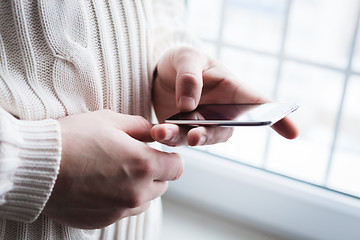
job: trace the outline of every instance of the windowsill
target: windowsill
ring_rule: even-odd
[[[327,239],[359,239],[360,233],[360,201],[354,198],[291,179],[229,161],[195,150],[187,148],[171,148],[167,150],[180,152],[185,161],[185,172],[178,182],[171,182],[167,196],[205,211],[214,213],[236,222],[248,224],[272,233],[289,238]]]
[[[187,205],[175,199],[173,199],[166,194],[162,199],[163,205],[163,223],[161,240],[169,240],[167,239],[175,240],[200,240],[198,239],[214,240],[287,240],[286,239],[268,232],[263,231],[252,226],[241,223],[235,222],[223,217],[195,207]]]

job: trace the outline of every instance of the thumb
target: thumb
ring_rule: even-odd
[[[176,100],[177,108],[181,111],[190,111],[194,110],[200,101],[203,83],[202,73],[206,66],[207,62],[207,57],[194,49],[188,48],[182,48],[175,52],[176,54],[173,59],[173,66],[177,74],[176,77],[175,92],[176,90]]]
[[[143,142],[150,142],[154,141],[150,133],[152,126],[152,125],[149,121],[144,118],[140,116],[128,115],[123,114],[119,114],[119,118],[117,122],[117,128],[129,135],[131,137]]]

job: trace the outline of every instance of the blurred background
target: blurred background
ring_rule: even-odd
[[[298,139],[291,141],[283,139],[267,128],[237,128],[230,142],[206,147],[200,147],[196,150],[216,158],[220,161],[232,161],[232,169],[238,166],[254,169],[315,187],[349,199],[356,204],[360,201],[360,42],[359,17],[360,1],[356,0],[187,0],[187,14],[190,30],[200,37],[204,44],[203,48],[210,55],[223,63],[243,81],[254,88],[277,101],[286,101],[295,102],[301,107],[291,116],[301,130]],[[186,219],[197,219],[198,225],[193,222],[186,229],[194,230],[185,239],[274,239],[289,238],[300,235],[283,234],[276,235],[277,230],[273,231],[269,227],[265,232],[255,224],[246,225],[247,221],[240,223],[203,208],[201,212],[197,206],[177,200],[182,193],[171,186],[169,193],[164,199],[164,227],[168,226],[163,239],[177,239],[169,237],[180,223],[175,222],[177,217],[181,223],[181,213],[185,213],[183,221],[186,226]],[[210,234],[213,238],[203,235],[206,229],[199,227],[204,221],[209,228],[217,231]],[[200,232],[197,236],[194,228]],[[354,212],[360,210],[354,207]],[[209,219],[214,222],[205,222]]]

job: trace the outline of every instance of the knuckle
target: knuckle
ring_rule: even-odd
[[[143,117],[141,116],[135,115],[137,116],[133,116],[134,120],[137,124],[138,126],[139,124],[139,128],[142,128],[147,129],[151,127],[151,126],[150,122]]]
[[[136,171],[136,175],[139,177],[145,178],[149,176],[152,176],[154,170],[152,165],[150,161],[146,159],[142,159],[138,164],[137,170]]]
[[[180,79],[185,84],[193,85],[197,84],[201,84],[200,83],[198,80],[198,76],[196,74],[189,72],[185,72],[181,74]]]
[[[133,216],[138,215],[142,213],[147,210],[150,206],[150,202],[146,202],[148,203],[145,203],[139,207],[135,209],[131,209],[128,214],[128,216]]]
[[[134,191],[130,194],[129,195],[127,201],[127,207],[131,208],[135,208],[141,206],[143,204],[144,200],[143,200],[144,198],[141,193],[142,192]]]
[[[107,119],[111,121],[113,121],[117,120],[120,116],[120,114],[113,111],[113,110],[108,109],[99,110],[101,111],[101,117],[105,117]]]
[[[197,57],[202,57],[203,54],[199,51],[196,49],[192,47],[186,46],[181,46],[183,47],[179,47],[178,50],[180,52],[180,56],[183,57],[187,57],[185,58],[192,57],[190,58]]]

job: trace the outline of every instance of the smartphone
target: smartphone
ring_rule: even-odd
[[[171,123],[179,125],[202,126],[270,126],[283,118],[298,109],[298,105],[294,104],[274,103],[262,103],[258,104],[250,103],[242,103],[240,104],[207,104],[199,105],[194,111],[188,112],[181,112],[176,114],[165,120],[166,123]]]

